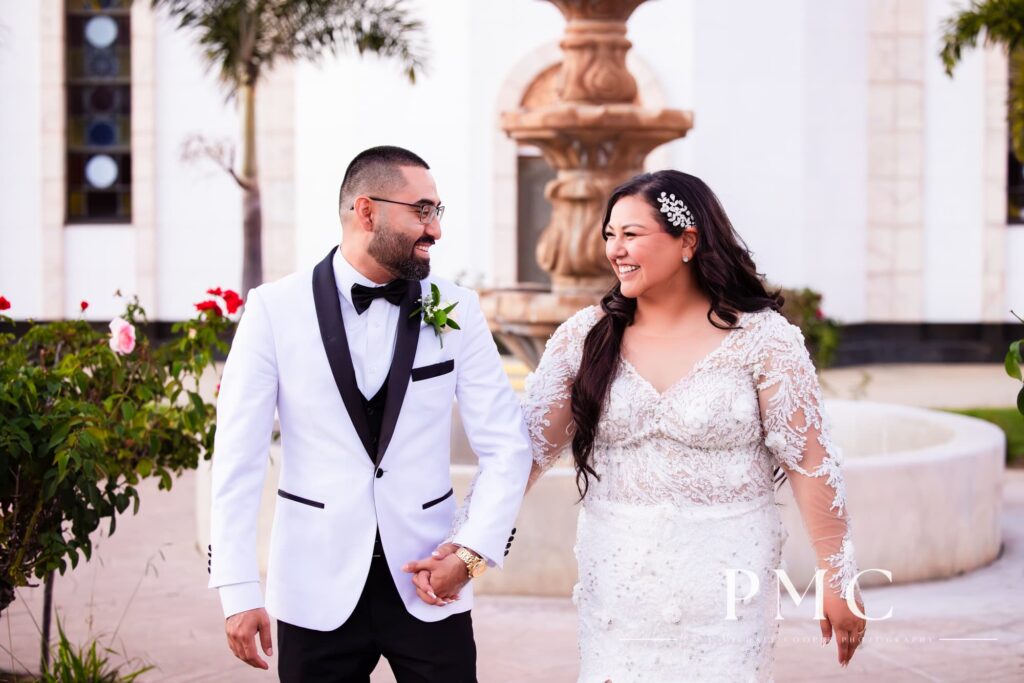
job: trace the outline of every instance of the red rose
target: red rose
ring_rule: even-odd
[[[11,306],[10,302],[4,297],[0,295],[0,310],[8,310]]]
[[[221,308],[214,300],[208,300],[195,304],[195,308],[199,311],[210,311],[215,316],[219,316],[223,315]]]
[[[224,291],[222,295],[227,309],[227,314],[232,314],[236,313],[238,309],[242,307],[244,303],[240,296],[232,290],[229,289]]]
[[[217,287],[217,288],[209,289],[208,288],[207,293],[214,296],[222,296],[222,292],[221,288]]]
[[[82,312],[85,312],[89,306],[88,302],[84,300],[80,302],[80,308]]]

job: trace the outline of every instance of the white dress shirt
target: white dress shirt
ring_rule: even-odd
[[[333,259],[334,272],[340,295],[342,318],[359,390],[367,400],[372,398],[383,385],[389,372],[396,342],[398,320],[400,309],[382,298],[375,299],[361,315],[357,313],[352,300],[352,285],[358,284],[368,287],[382,287],[363,275],[344,258],[339,248]]]

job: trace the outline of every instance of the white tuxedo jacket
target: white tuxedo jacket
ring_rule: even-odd
[[[423,621],[436,621],[473,607],[471,584],[461,591],[461,600],[445,607],[429,606],[416,597],[410,576],[399,571],[403,563],[425,557],[450,534],[457,510],[450,477],[450,437],[453,398],[456,402],[470,443],[480,462],[468,509],[453,539],[501,566],[532,462],[528,436],[517,397],[510,387],[475,293],[438,278],[411,283],[400,312],[379,444],[373,449],[347,344],[332,261],[334,250],[315,268],[251,290],[225,366],[219,394],[213,472],[209,587],[219,587],[226,615],[262,606],[256,549],[257,517],[275,411],[279,418],[283,452],[278,497],[272,532],[266,595],[267,610],[287,623],[318,630],[334,630],[348,619],[364,587],[378,527],[393,579],[409,612]],[[443,349],[432,327],[411,315],[432,282],[440,288],[443,300],[455,303],[460,330],[445,331]]]

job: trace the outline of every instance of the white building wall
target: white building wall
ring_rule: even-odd
[[[73,225],[64,228],[65,279],[66,294],[64,305],[64,318],[75,318],[81,314],[79,306],[82,299],[90,303],[84,317],[91,320],[108,320],[123,313],[127,302],[140,291],[136,267],[137,257],[137,231],[130,225]],[[153,309],[142,302],[150,319],[156,319]],[[122,297],[114,295],[120,290]]]
[[[742,0],[680,0],[644,4],[631,19],[632,60],[656,79],[663,106],[695,111],[695,127],[687,137],[658,150],[657,160],[703,177],[720,197],[763,272],[778,284],[815,287],[824,293],[826,311],[846,322],[865,321],[865,230],[867,206],[868,12],[862,0],[750,2]],[[434,253],[434,271],[472,283],[493,283],[509,242],[494,230],[515,208],[496,201],[496,178],[515,169],[495,169],[497,129],[510,75],[525,64],[555,59],[565,20],[552,5],[534,0],[494,3],[448,0],[417,5],[429,39],[430,63],[416,85],[407,85],[396,61],[347,54],[294,68],[294,260],[299,268],[313,265],[338,240],[337,191],[347,161],[367,146],[390,143],[410,147],[430,162],[447,209],[443,239]],[[210,162],[182,162],[181,145],[192,132],[237,143],[240,125],[236,108],[199,56],[194,40],[163,19],[157,22],[155,53],[156,298],[150,316],[162,319],[186,318],[207,286],[239,287],[241,266],[241,193],[232,180]],[[146,288],[146,267],[131,225],[66,228],[60,249],[47,251],[43,237],[42,106],[41,13],[29,3],[0,0],[4,27],[0,48],[0,88],[22,106],[0,108],[6,153],[0,171],[0,293],[16,303],[18,317],[45,315],[46,254],[58,254],[63,265],[64,312],[74,312],[80,299],[90,299],[93,318],[116,312],[111,289]],[[943,74],[935,52],[939,23],[956,5],[952,0],[926,0],[920,11],[929,28],[922,46],[925,75],[923,151],[924,261],[924,321],[980,321],[984,240],[984,76],[980,55],[969,53],[952,81]],[[1008,228],[1006,240],[1006,305],[1020,307],[1024,253],[1023,229]]]
[[[966,52],[952,79],[947,76],[937,55],[943,20],[953,14],[961,4],[950,0],[928,0],[926,8],[925,72],[924,189],[924,317],[926,321],[971,322],[981,320],[983,256],[984,200],[983,183],[985,172],[983,161],[985,127],[983,54],[977,50]]]
[[[1010,312],[1011,310],[1024,319],[1024,226],[1014,226],[1007,229],[1006,254],[1006,288],[1004,321],[1017,323],[1017,319]]]
[[[227,101],[227,91],[202,60],[193,36],[176,28],[164,15],[159,16],[156,34],[156,237],[158,260],[156,292],[160,319],[182,319],[195,315],[193,304],[205,297],[205,289],[218,286],[239,289],[241,282],[242,235],[241,220],[241,191],[230,177],[211,161],[201,160],[189,163],[182,160],[182,145],[191,134],[200,133],[212,141],[224,140],[237,146],[240,135],[240,116],[233,101]],[[239,148],[236,155],[236,168],[240,160]]]
[[[695,110],[696,66],[696,15],[697,2],[693,0],[679,0],[675,2],[652,2],[638,7],[628,24],[628,36],[634,44],[630,55],[642,61],[644,67],[652,72],[663,97],[662,107],[695,112],[695,127],[702,126],[702,115]],[[695,134],[696,128],[684,138],[667,144],[652,153],[648,159],[666,151],[665,162],[669,167],[695,174],[695,147],[690,136]],[[634,76],[640,75],[634,67]],[[653,41],[650,36],[660,36]]]
[[[0,294],[12,302],[12,308],[8,313],[20,319],[43,315],[43,254],[41,225],[41,171],[39,150],[41,145],[40,13],[38,5],[17,0],[0,0],[0,87],[5,105],[0,108],[0,144],[4,152],[0,156]]]
[[[769,3],[751,3],[740,0],[698,0],[695,21],[696,40],[695,127],[686,140],[694,146],[694,170],[718,195],[737,230],[752,249],[757,266],[774,283],[788,286],[808,283],[800,246],[805,218],[805,78],[805,3],[798,0],[781,0]]]
[[[517,107],[515,99],[523,95],[519,87],[514,87],[515,92],[505,92],[510,80],[525,88],[542,69],[560,59],[557,44],[563,33],[565,22],[561,14],[552,4],[527,0],[511,0],[503,3],[473,3],[470,9],[469,56],[471,157],[473,180],[469,209],[473,218],[469,249],[476,255],[468,270],[488,284],[509,285],[515,280],[516,263],[514,222],[508,219],[516,213],[516,194],[509,190],[517,175],[515,153],[500,154],[502,145],[506,151],[515,147],[499,129],[500,112]],[[523,67],[536,63],[536,73],[522,73]],[[498,261],[507,264],[504,273],[499,273]]]
[[[786,283],[811,286],[823,294],[823,308],[828,315],[849,323],[865,320],[865,240],[867,181],[867,16],[863,0],[834,0],[828,3],[805,1],[804,35],[805,55],[803,150],[803,219],[799,243],[804,282]]]
[[[300,64],[296,76],[296,157],[297,259],[301,267],[314,265],[340,239],[337,194],[347,164],[357,153],[373,145],[391,144],[406,147],[423,157],[431,166],[446,213],[442,225],[442,239],[432,253],[434,272],[451,278],[481,263],[481,241],[488,229],[472,210],[474,194],[482,189],[473,162],[474,99],[479,97],[471,85],[470,21],[471,0],[454,0],[443,3],[432,3],[417,15],[424,21],[430,52],[427,70],[418,76],[416,84],[408,84],[396,60],[346,54],[315,64]]]

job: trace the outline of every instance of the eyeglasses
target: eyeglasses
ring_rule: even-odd
[[[419,222],[425,225],[431,223],[435,218],[440,221],[445,211],[445,206],[426,203],[420,203],[414,204],[370,196],[368,198],[374,201],[403,205],[417,209]]]

